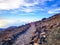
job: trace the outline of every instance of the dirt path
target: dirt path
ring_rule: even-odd
[[[34,36],[33,35],[33,32],[36,30],[35,25],[31,25],[31,27],[23,34],[18,37],[16,41],[13,45],[25,45],[29,43],[30,41],[30,37]]]

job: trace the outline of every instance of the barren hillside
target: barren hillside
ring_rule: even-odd
[[[37,30],[37,29],[43,31],[43,29],[47,30],[49,34],[47,38],[47,43],[42,45],[60,45],[60,14],[57,14],[48,18],[44,18],[42,20],[39,21],[33,22],[32,26],[31,23],[30,24],[23,25],[18,27],[12,28],[12,27],[5,29],[5,31],[0,32],[0,45],[1,45],[1,44],[3,41],[2,41],[7,36],[7,37],[13,37],[13,36],[16,37],[14,39],[15,42],[18,42],[20,40],[21,41],[21,39],[23,39],[23,38],[21,38],[20,34],[23,34],[23,36],[26,35],[25,37],[28,39],[29,39],[29,40],[26,40],[26,42],[25,43],[27,43],[28,42],[29,43],[31,37],[32,37],[31,35],[33,35],[34,36],[34,34],[33,33],[31,33],[33,30]],[[26,32],[25,34],[24,32]],[[34,25],[36,25],[34,26]],[[28,33],[28,32],[30,32]],[[18,39],[20,39],[18,40]],[[17,38],[17,39],[16,39]],[[25,40],[25,39],[24,39]],[[15,44],[16,45],[16,44]],[[18,45],[19,45],[19,44]],[[22,45],[22,44],[21,44]],[[29,45],[30,45],[30,44]]]

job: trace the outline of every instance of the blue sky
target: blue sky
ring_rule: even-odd
[[[17,26],[31,22],[32,22],[36,21],[41,20],[41,19],[46,17],[47,18],[54,15],[54,14],[59,13],[60,13],[60,0],[0,0],[0,28],[5,28],[11,26]]]

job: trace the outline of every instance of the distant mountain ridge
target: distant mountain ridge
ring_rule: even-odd
[[[0,32],[1,31],[5,30],[5,28],[0,28]]]

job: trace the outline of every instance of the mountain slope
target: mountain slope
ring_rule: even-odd
[[[53,16],[48,18],[45,18],[40,21],[35,22],[37,28],[40,28],[38,29],[43,30],[44,29],[50,31],[48,32],[49,34],[47,38],[47,43],[42,45],[60,45],[60,14],[57,14]]]
[[[13,44],[16,45],[17,42],[20,42],[21,41],[22,42],[22,40],[19,39],[23,39],[22,36],[19,35],[22,34],[24,36],[26,35],[26,37],[27,39],[25,39],[25,36],[23,41],[24,43],[24,40],[26,40],[26,42],[25,43],[29,43],[30,40],[30,33],[32,37],[32,35],[35,36],[33,35],[33,32],[32,32],[33,30],[37,30],[37,29],[43,31],[43,29],[48,30],[49,35],[48,35],[47,40],[48,41],[47,45],[53,45],[54,44],[55,45],[55,44],[58,45],[59,44],[60,45],[60,40],[58,40],[60,36],[59,35],[60,35],[60,32],[59,31],[60,31],[60,14],[57,14],[48,18],[44,18],[41,20],[40,21],[37,21],[29,24],[23,25],[18,27],[11,28],[12,27],[8,28],[5,31],[0,32],[0,45],[1,45],[1,42],[7,34],[8,37],[13,37],[14,35],[16,43]],[[31,24],[32,24],[32,28],[31,28]],[[35,24],[35,26],[33,26],[33,24]],[[58,37],[58,38],[54,38],[54,37]],[[24,33],[21,33],[21,32],[24,32]],[[18,45],[21,43],[18,43]],[[55,39],[57,40],[55,41]],[[57,43],[59,41],[59,43]],[[43,45],[45,45],[44,43]],[[17,38],[17,41],[16,38]],[[25,33],[25,32],[27,32]],[[56,34],[56,33],[58,33]],[[32,32],[32,33],[31,33]],[[29,40],[28,40],[29,39]],[[57,41],[57,42],[56,42]],[[22,45],[22,44],[21,44]]]
[[[56,27],[59,26],[60,26],[60,14],[57,14],[44,20],[38,21],[36,23],[36,27],[41,27],[42,29],[44,25],[45,27],[46,25],[47,29],[51,29]]]
[[[29,24],[25,24],[27,25],[23,25],[15,28],[16,27],[12,28],[11,27],[4,30],[5,31],[0,32],[0,45],[1,45],[3,39],[4,40],[7,36],[7,38],[11,37],[11,38],[15,37],[16,39],[16,36],[20,35],[21,33],[26,31],[30,26]]]

